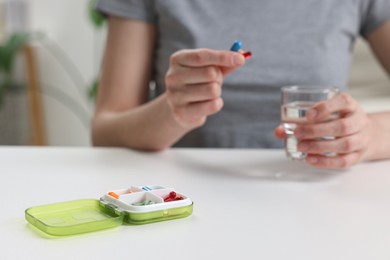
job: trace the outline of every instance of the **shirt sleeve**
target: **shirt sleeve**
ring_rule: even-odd
[[[122,18],[133,19],[144,21],[148,23],[155,23],[156,17],[154,10],[154,5],[153,0],[98,0],[96,5],[96,9],[105,15],[110,16],[117,16]]]
[[[363,5],[362,22],[361,24],[360,33],[363,37],[367,37],[369,33],[373,32],[373,31],[379,27],[388,20],[390,19],[390,0],[363,0]]]

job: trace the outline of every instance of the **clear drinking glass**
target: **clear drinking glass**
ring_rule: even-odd
[[[318,102],[329,99],[335,96],[339,91],[338,87],[322,86],[289,86],[285,87],[282,87],[282,96],[281,119],[286,134],[285,143],[285,149],[287,157],[291,158],[291,159],[300,161],[306,158],[307,154],[302,152],[298,151],[298,140],[294,135],[295,128],[300,124],[307,124],[309,123],[306,118],[306,113],[308,109]],[[323,121],[333,120],[339,116],[335,114]],[[323,137],[320,139],[334,139],[334,137]]]

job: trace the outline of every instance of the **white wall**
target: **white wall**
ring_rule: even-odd
[[[63,65],[68,63],[56,60],[61,56],[56,51],[54,57],[48,49],[40,44],[36,44],[37,55],[39,60],[40,79],[42,83],[43,101],[47,135],[49,145],[82,145],[90,145],[90,120],[93,110],[93,102],[87,97],[87,87],[97,75],[99,66],[103,43],[103,32],[97,32],[89,22],[87,10],[88,0],[27,0],[29,7],[30,30],[45,33],[50,40],[48,41],[49,49],[58,49],[50,41],[54,41],[61,48],[82,78],[75,83],[66,71],[70,69],[64,69]],[[60,90],[66,93],[74,104],[64,104],[65,98],[58,95]]]
[[[350,92],[360,103],[367,112],[390,111],[390,80],[389,76],[373,55],[366,42],[360,39],[357,43],[354,49],[354,60],[351,69],[349,82]]]

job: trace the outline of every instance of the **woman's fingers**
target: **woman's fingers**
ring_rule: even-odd
[[[225,75],[234,70],[245,63],[245,57],[240,53],[229,51],[223,51],[207,49],[196,49],[192,50],[182,50],[175,53],[171,56],[169,69],[165,77],[167,101],[171,108],[173,115],[178,123],[189,128],[197,127],[203,124],[208,116],[221,110],[223,103],[221,97],[223,80]]]
[[[294,131],[294,135],[299,141],[297,149],[307,155],[305,161],[312,166],[319,168],[329,168],[338,169],[347,168],[363,160],[367,155],[367,149],[373,137],[372,132],[372,123],[370,119],[358,103],[349,95],[345,93],[341,93],[328,100],[320,102],[314,105],[307,111],[306,116],[307,120],[303,124],[298,124]],[[275,136],[279,138],[283,137],[283,128],[280,126],[275,129]]]
[[[284,139],[286,136],[285,131],[282,125],[279,125],[279,126],[275,128],[274,133],[275,137],[279,139]]]
[[[183,105],[194,102],[198,102],[216,99],[221,97],[222,93],[222,88],[220,84],[215,82],[210,83],[188,85],[184,88],[172,89],[168,92],[172,101],[173,102],[179,105]]]
[[[352,152],[354,153],[343,154],[332,157],[328,156],[316,155],[310,155],[305,159],[306,163],[307,163],[318,168],[337,169],[344,169],[358,163],[361,159],[361,153],[359,152]]]
[[[184,85],[197,84],[215,82],[222,84],[223,80],[223,75],[221,69],[215,66],[206,66],[204,67],[194,68],[180,67],[173,70],[167,72],[166,79],[166,83],[173,88],[179,88]]]
[[[324,139],[316,140],[308,140],[300,141],[298,145],[298,150],[305,153],[314,154],[321,154],[332,153],[343,154],[355,152],[363,149],[367,144],[368,140],[364,134],[360,132],[360,133],[331,140],[322,140]]]
[[[207,116],[214,114],[221,110],[223,106],[223,100],[220,98],[217,99],[192,103],[186,105],[180,106],[174,106],[172,109],[177,122],[181,125],[189,128],[198,127],[204,124],[206,120]]]
[[[355,111],[358,107],[358,103],[349,94],[345,93],[341,93],[328,100],[324,101],[318,103],[308,110],[306,115],[309,121],[318,121],[325,120],[331,117],[336,113],[338,113],[342,116],[350,113]]]
[[[354,134],[362,130],[366,126],[367,122],[367,118],[363,112],[364,111],[360,111],[352,114],[352,112],[347,116],[337,119],[331,121],[315,123],[311,124],[304,125],[300,125],[295,129],[294,134],[297,138],[302,139],[313,139],[330,136],[335,137],[340,137],[349,135]]]
[[[245,59],[243,55],[235,52],[221,50],[203,49],[192,49],[190,50],[183,50],[179,51],[172,55],[170,61],[171,65],[175,66],[176,64],[185,67],[203,67],[212,65],[216,66],[227,67],[235,67],[243,65],[245,63]]]

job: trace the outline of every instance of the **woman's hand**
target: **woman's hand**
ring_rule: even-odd
[[[365,160],[369,157],[370,146],[374,137],[374,133],[371,120],[356,101],[349,95],[345,93],[341,93],[331,99],[324,101],[318,103],[308,110],[306,115],[310,124],[300,125],[295,129],[294,134],[299,140],[298,146],[298,150],[308,154],[306,161],[309,164],[319,168],[347,168],[355,164]],[[285,136],[282,126],[275,128],[275,136],[279,138],[284,138]],[[326,121],[327,118],[331,117],[333,113],[338,113],[339,117],[331,121]],[[321,140],[321,137],[331,137],[335,137],[335,140]],[[326,153],[335,153],[335,156],[325,156]]]
[[[171,109],[176,122],[183,128],[191,129],[199,127],[205,123],[207,116],[214,114],[221,110],[223,103],[221,96],[223,80],[226,75],[245,63],[245,59],[242,54],[230,51],[220,51],[208,49],[196,49],[194,50],[182,50],[175,53],[171,56],[169,69],[166,75],[166,91],[167,101]]]

